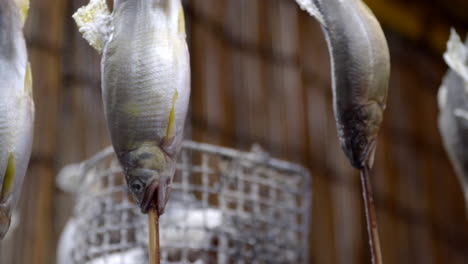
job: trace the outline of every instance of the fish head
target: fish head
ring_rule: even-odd
[[[9,229],[11,221],[11,209],[7,206],[0,204],[0,240],[2,240],[6,235]]]
[[[377,137],[381,123],[383,120],[383,106],[375,102],[372,102],[368,104],[358,106],[357,109],[346,111],[343,121],[338,123],[343,125],[338,128],[339,133],[340,143],[352,166],[358,169],[362,169],[367,166],[367,167],[371,168],[373,164],[376,146]]]
[[[170,194],[170,187],[176,166],[176,159],[165,151],[163,147],[157,145],[152,143],[145,143],[136,149],[122,155],[120,159],[123,166],[128,188],[139,204],[140,208],[143,213],[147,213],[151,209],[156,209],[159,215],[163,213]]]

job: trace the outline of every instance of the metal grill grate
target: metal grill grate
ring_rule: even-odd
[[[251,152],[242,152],[194,142],[185,142],[172,186],[173,190],[165,214],[160,218],[161,263],[308,263],[308,251],[309,215],[311,201],[310,180],[308,172],[300,166],[273,159],[257,148]],[[108,148],[91,159],[80,164],[68,166],[58,177],[59,183],[63,189],[76,192],[76,204],[73,217],[69,221],[61,237],[58,258],[59,263],[116,264],[126,264],[147,263],[147,217],[141,214],[138,207],[127,193],[120,167],[113,153],[112,148]]]

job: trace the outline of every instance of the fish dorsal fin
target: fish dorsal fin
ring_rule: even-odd
[[[301,7],[302,10],[304,10],[310,14],[308,15],[310,15],[316,18],[321,25],[325,26],[325,21],[323,15],[316,4],[312,1],[314,0],[296,0],[297,4]]]
[[[89,4],[77,10],[77,12],[72,16],[74,19],[79,29],[80,33],[82,33],[84,39],[86,39],[90,45],[96,49],[100,54],[103,49],[111,34],[111,15],[109,9],[105,0],[90,0]]]
[[[15,0],[15,2],[19,10],[20,16],[21,18],[23,27],[26,21],[29,9],[30,4],[29,0]]]
[[[13,186],[16,170],[15,160],[14,156],[12,152],[10,152],[8,156],[7,166],[6,169],[5,174],[3,178],[3,182],[2,187],[0,194],[0,201],[3,201],[6,197],[8,193],[10,193]]]
[[[451,32],[449,40],[447,44],[447,50],[444,54],[444,59],[448,66],[454,71],[459,74],[466,84],[468,84],[468,63],[467,65],[468,57],[468,49],[462,42],[459,36],[454,29],[451,29]],[[464,86],[468,89],[468,85]]]

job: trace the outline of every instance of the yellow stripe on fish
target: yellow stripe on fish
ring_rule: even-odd
[[[0,201],[4,199],[9,192],[10,192],[13,185],[16,172],[15,159],[13,153],[10,152],[8,158],[7,168],[5,174],[4,181],[2,185],[2,189],[0,195]]]
[[[29,0],[15,0],[15,2],[19,10],[20,15],[23,26],[25,22],[26,21],[29,9],[29,4],[30,6]]]
[[[31,96],[32,96],[32,72],[30,63],[28,62],[26,69],[24,84],[24,88],[26,93]]]
[[[180,5],[179,18],[178,29],[178,33],[180,34],[184,34],[186,33],[185,28],[185,19],[183,7],[184,6]]]
[[[173,97],[171,110],[169,116],[168,124],[166,132],[166,138],[169,139],[175,135],[176,124],[175,119],[175,104],[177,100],[178,96],[178,92],[176,89]]]

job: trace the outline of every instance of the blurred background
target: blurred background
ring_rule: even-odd
[[[198,141],[247,150],[256,142],[273,156],[301,164],[309,169],[313,177],[313,207],[310,237],[310,263],[370,263],[358,173],[350,165],[339,147],[332,112],[329,56],[320,26],[296,5],[294,0],[186,0],[185,5],[192,65],[192,95],[186,137]],[[441,58],[452,25],[464,39],[468,28],[468,0],[364,0],[382,23],[390,46],[392,69],[388,106],[379,139],[375,164],[372,175],[384,260],[386,264],[462,264],[468,261],[468,228],[462,192],[442,145],[437,126],[437,91],[447,67]],[[111,143],[105,125],[100,92],[100,57],[81,37],[71,17],[75,10],[86,4],[88,0],[31,0],[31,8],[25,31],[34,78],[34,95],[36,103],[36,129],[33,152],[20,207],[20,226],[13,233],[9,244],[0,243],[0,264],[55,264],[55,251],[60,233],[72,210],[73,199],[55,188],[55,176],[62,166],[85,159]]]

